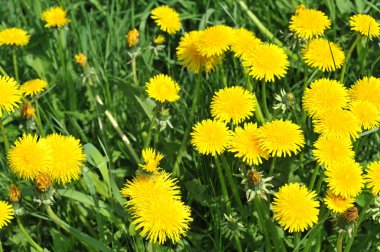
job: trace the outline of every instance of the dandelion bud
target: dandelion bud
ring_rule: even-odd
[[[35,177],[35,184],[38,189],[42,192],[46,192],[50,187],[52,182],[51,183],[51,179],[50,175],[46,174],[41,174]]]
[[[12,184],[9,187],[9,196],[10,202],[15,203],[20,201],[21,197],[21,191],[16,185]]]
[[[348,208],[345,212],[344,212],[342,216],[343,220],[347,223],[357,222],[358,218],[358,210],[356,206]]]
[[[154,40],[153,42],[157,45],[159,45],[163,43],[164,41],[165,43],[165,37],[161,35],[158,35]]]
[[[87,56],[85,54],[81,53],[80,53],[76,55],[75,54],[75,59],[76,63],[77,63],[81,66],[83,67],[86,66],[87,62]]]
[[[24,103],[22,107],[20,113],[21,111],[21,116],[26,119],[30,119],[34,117],[35,117],[35,108],[30,104],[32,103],[27,102],[25,103]]]
[[[262,179],[262,176],[259,171],[258,173],[256,170],[249,170],[247,173],[247,179],[248,183],[250,183],[252,185],[257,186],[261,183]]]
[[[137,45],[139,41],[139,31],[135,28],[134,28],[130,30],[126,36],[126,40],[128,44],[129,47],[132,47]]]

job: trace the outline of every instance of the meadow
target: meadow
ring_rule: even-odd
[[[4,0],[0,7],[0,251],[317,251],[375,251],[380,250],[380,63],[380,2],[376,0],[321,0],[268,0],[185,1],[181,0],[98,0],[76,1]]]

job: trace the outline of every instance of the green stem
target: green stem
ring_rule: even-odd
[[[172,172],[173,176],[178,177],[179,175],[179,166],[181,163],[185,149],[188,143],[189,134],[193,124],[195,113],[195,112],[198,102],[200,94],[201,86],[201,73],[198,73],[196,84],[194,92],[194,96],[192,105],[186,130],[178,152],[176,160],[174,164],[173,170]]]
[[[324,179],[324,173],[322,173],[319,177],[316,190],[317,195],[318,195],[321,189],[322,183]]]
[[[292,251],[297,252],[299,251],[300,241],[301,234],[302,233],[298,232],[294,235],[294,250]]]
[[[257,120],[262,124],[266,123],[265,122],[265,119],[262,112],[260,105],[257,99],[256,94],[255,96],[255,100],[256,104],[255,115]]]
[[[3,252],[3,248],[1,240],[0,241],[0,252]]]
[[[3,124],[3,118],[1,115],[0,119],[1,121],[0,125],[1,129],[1,133],[3,137],[4,145],[6,152],[7,153],[8,153],[9,147],[9,143],[5,128]],[[1,114],[1,110],[0,112]]]
[[[30,244],[38,251],[44,252],[43,251],[45,250],[35,242],[25,229],[19,217],[15,218],[17,219],[17,223],[21,231],[27,239]]]
[[[317,164],[315,168],[314,167],[314,171],[311,179],[309,185],[309,190],[312,190],[314,186],[316,178],[318,174],[320,167],[321,166]]]
[[[243,205],[238,192],[236,184],[232,175],[230,166],[229,166],[225,157],[223,156],[221,156],[221,160],[225,170],[228,182],[230,186],[235,200],[241,211],[243,207]]]
[[[16,77],[17,82],[19,82],[18,66],[17,65],[16,51],[13,47],[12,53],[12,57],[14,69],[15,79]]]
[[[265,223],[266,220],[264,215],[261,200],[259,197],[255,197],[254,203],[255,202],[256,209],[258,216],[258,220],[260,224],[265,242],[265,251],[271,251],[270,235],[269,234],[267,229],[267,225]]]
[[[0,73],[5,76],[7,76],[8,75],[2,66],[0,64]]]
[[[273,157],[270,167],[269,174],[269,176],[272,176],[273,174],[277,159],[276,155],[275,157]]]
[[[343,66],[340,78],[340,82],[342,83],[344,82],[344,78],[347,66],[350,58],[353,52],[353,51],[357,44],[360,40],[361,37],[359,33],[357,36],[357,37],[354,42],[351,46],[346,57],[345,62]]]
[[[218,174],[219,180],[220,180],[223,197],[224,200],[227,208],[227,213],[230,214],[232,210],[231,209],[231,205],[229,200],[228,193],[225,181],[220,162],[217,156],[215,156],[215,160]]]
[[[45,135],[45,133],[41,122],[40,111],[38,100],[37,99],[35,103],[36,109],[36,115],[35,120],[37,124],[41,137],[44,137]]]
[[[344,232],[340,232],[337,239],[337,252],[342,252],[343,250],[343,244]]]
[[[131,63],[132,67],[133,79],[135,86],[138,86],[137,69],[136,71],[136,56],[133,56],[132,59]]]
[[[266,90],[266,85],[264,81],[263,83],[262,89],[261,91],[262,95],[262,99],[264,111],[265,116],[267,120],[270,120],[271,119],[271,115],[268,109],[267,103]]]

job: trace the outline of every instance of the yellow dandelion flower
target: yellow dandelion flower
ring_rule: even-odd
[[[160,102],[173,102],[177,101],[180,97],[178,93],[179,93],[180,89],[179,85],[169,76],[163,74],[159,74],[149,79],[149,80],[146,84],[146,90],[149,96],[150,97]]]
[[[327,16],[323,12],[316,10],[312,9],[308,9],[303,5],[298,5],[296,12],[291,18],[289,27],[290,31],[294,32],[297,37],[308,39],[322,35],[326,29],[330,28],[331,22]]]
[[[174,34],[181,30],[181,26],[180,17],[178,13],[173,9],[170,7],[166,5],[155,8],[151,11],[152,19],[154,19],[156,24],[160,27],[161,30],[168,33],[169,34]]]
[[[223,153],[229,145],[231,138],[231,133],[224,122],[216,120],[207,119],[197,123],[193,128],[191,135],[192,137],[191,142],[195,149],[202,154],[210,154],[213,156]]]
[[[165,37],[164,36],[160,34],[161,35],[156,36],[156,37],[153,42],[157,45],[159,45],[165,42]]]
[[[26,104],[25,102],[21,108],[20,112],[22,117],[26,119],[28,119],[32,118],[36,116],[35,109],[30,102],[26,102]]]
[[[351,137],[355,139],[359,137],[359,132],[361,131],[361,127],[360,123],[351,111],[340,109],[331,109],[319,114],[319,116],[313,120],[314,126],[314,131],[317,133],[327,135],[334,135],[340,137],[344,137],[348,138]]]
[[[360,165],[353,160],[345,160],[347,161],[334,163],[334,165],[328,166],[325,171],[326,179],[328,186],[332,191],[336,195],[343,196],[341,197],[347,198],[356,197],[360,192],[363,186],[362,169]]]
[[[8,113],[10,113],[14,111],[18,106],[21,102],[22,96],[22,92],[19,88],[19,84],[11,77],[5,76],[1,76],[0,74],[0,116],[2,116],[3,109],[4,110]]]
[[[320,165],[330,166],[337,162],[341,162],[349,159],[353,159],[355,154],[352,148],[352,144],[350,138],[342,138],[335,135],[321,135],[314,145],[315,149],[314,148],[313,154],[315,158]]]
[[[79,140],[71,136],[65,136],[58,134],[54,133],[41,140],[45,143],[49,145],[52,151],[52,159],[53,163],[50,168],[49,173],[52,179],[60,184],[65,184],[78,179],[81,172],[79,167],[82,166],[85,159],[85,156],[83,152],[83,148]]]
[[[232,136],[231,143],[229,147],[229,152],[236,152],[235,157],[242,158],[244,162],[245,162],[249,165],[258,165],[262,163],[262,158],[267,159],[268,157],[268,152],[261,148],[259,141],[259,131],[256,124],[252,123],[246,123],[243,128],[238,126]]]
[[[76,54],[74,58],[75,58],[76,64],[77,62],[80,66],[84,67],[85,65],[86,67],[87,61],[88,60],[86,55],[83,53],[78,53],[80,54]]]
[[[327,193],[326,197],[324,198],[324,202],[326,205],[328,209],[335,213],[341,213],[345,212],[348,208],[353,207],[354,207],[354,204],[353,204],[355,200],[354,198],[345,198],[341,196],[337,195],[336,195],[331,191],[333,190],[328,190]]]
[[[51,150],[49,146],[42,141],[38,141],[38,137],[28,134],[29,135],[24,134],[24,135],[16,140],[13,147],[9,151],[7,156],[9,165],[12,171],[19,177],[23,179],[33,179],[42,172],[47,172],[52,165]]]
[[[215,55],[210,57],[204,56],[201,55],[197,45],[198,45],[201,37],[202,37],[203,31],[191,31],[193,32],[187,33],[182,37],[178,46],[176,50],[177,57],[183,66],[187,67],[190,71],[194,73],[198,73],[203,70],[207,73],[213,70],[218,63],[222,60],[222,56]]]
[[[37,94],[41,92],[47,87],[47,82],[44,80],[38,79],[34,79],[26,82],[22,85],[20,87],[21,91],[26,95],[32,96]]]
[[[370,41],[374,37],[376,37],[380,35],[380,25],[372,16],[364,14],[357,14],[350,17],[350,21],[351,30],[356,31],[365,36],[369,37]]]
[[[232,41],[233,33],[233,28],[223,25],[214,25],[216,26],[209,27],[203,31],[197,45],[197,47],[201,55],[209,57],[214,56],[219,56],[224,54],[224,52],[228,50],[230,45]]]
[[[371,103],[377,107],[378,108],[380,108],[380,78],[370,77],[364,77],[361,79],[356,81],[354,85],[350,87],[349,91],[349,95],[352,100],[358,100],[367,101]]]
[[[289,63],[287,56],[284,50],[280,47],[276,45],[272,44],[262,44],[257,46],[243,55],[243,64],[247,69],[248,74],[255,78],[255,79],[274,82],[275,77],[279,79],[285,76]]]
[[[302,101],[303,101],[303,109],[307,112],[310,117],[322,113],[327,110],[334,109],[346,108],[349,100],[348,95],[348,91],[343,84],[335,80],[331,80],[326,78],[321,78],[323,79],[316,80],[310,84],[310,88],[307,88],[304,93]]]
[[[295,183],[291,183],[285,185],[280,188],[278,192],[274,196],[274,200],[272,209],[274,218],[284,229],[289,231],[290,233],[303,231],[314,225],[318,220],[319,208],[319,202],[316,198],[317,194],[313,191],[309,191],[306,186]]]
[[[139,42],[139,35],[140,35],[138,30],[135,28],[134,28],[130,30],[125,37],[129,47],[131,47],[136,46]]]
[[[371,188],[371,191],[373,195],[379,195],[380,191],[380,161],[375,161],[368,164],[367,169],[367,173],[364,177],[368,188]]]
[[[145,148],[147,149],[143,149],[142,154],[144,160],[144,164],[142,165],[140,165],[145,171],[153,173],[158,171],[157,170],[160,168],[158,167],[160,160],[164,157],[162,154],[151,148]]]
[[[218,90],[214,95],[212,99],[211,106],[211,115],[217,119],[227,122],[232,121],[237,124],[252,116],[255,109],[256,105],[255,95],[247,90],[239,86],[234,86]]]
[[[260,146],[272,156],[276,156],[280,157],[284,156],[291,156],[292,152],[296,155],[304,145],[305,141],[302,130],[300,128],[297,124],[295,124],[288,120],[282,120],[278,119],[271,122],[265,124],[259,128],[259,132]]]
[[[318,38],[310,41],[307,45],[302,51],[304,60],[310,67],[317,68],[323,72],[328,71],[334,71],[341,68],[345,60],[345,56],[344,52],[340,47],[340,46],[332,42],[330,42],[324,38]]]
[[[9,224],[12,219],[14,218],[14,214],[13,207],[8,203],[4,201],[0,201],[0,229],[1,229]]]
[[[231,45],[231,49],[234,53],[235,57],[242,57],[242,55],[245,55],[248,51],[252,50],[257,46],[262,44],[261,40],[254,36],[253,32],[250,31],[244,28],[238,28],[240,29],[233,30],[233,33]]]
[[[19,46],[24,46],[28,44],[30,39],[30,36],[25,30],[17,28],[7,28],[0,31],[0,47],[1,45],[5,45],[14,46],[12,45]]]
[[[66,11],[61,7],[51,7],[43,12],[42,15],[42,20],[44,20],[46,22],[45,27],[62,27],[66,24],[70,22],[70,19],[67,18],[67,11]]]
[[[362,126],[364,130],[368,130],[373,129],[379,126],[380,124],[380,111],[376,106],[371,103],[367,101],[356,100],[358,101],[356,101],[351,102],[349,108],[350,110],[359,121]]]

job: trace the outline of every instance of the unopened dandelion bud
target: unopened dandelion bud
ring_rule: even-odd
[[[247,173],[247,178],[249,183],[255,186],[257,186],[261,183],[262,179],[262,175],[258,172],[255,170],[249,170]]]
[[[347,209],[342,215],[343,220],[347,223],[357,222],[358,218],[358,211],[357,207],[354,206]]]
[[[20,113],[21,111],[21,116],[26,119],[30,119],[34,117],[35,117],[35,109],[32,105],[31,103],[27,102],[25,103],[24,103],[22,107]]]
[[[41,175],[37,175],[35,179],[35,184],[39,191],[40,190],[42,192],[46,192],[50,187],[52,182],[51,179],[50,175],[46,174],[39,174]]]
[[[15,202],[19,202],[21,199],[21,191],[16,185],[12,184],[9,187],[9,196],[10,202],[15,203]]]
[[[126,36],[126,40],[128,44],[129,47],[132,47],[137,45],[139,41],[139,31],[135,28],[132,29],[128,32]]]
[[[77,63],[82,67],[86,66],[87,64],[87,56],[85,54],[81,53],[80,53],[76,55],[75,54],[75,59],[76,63]]]

